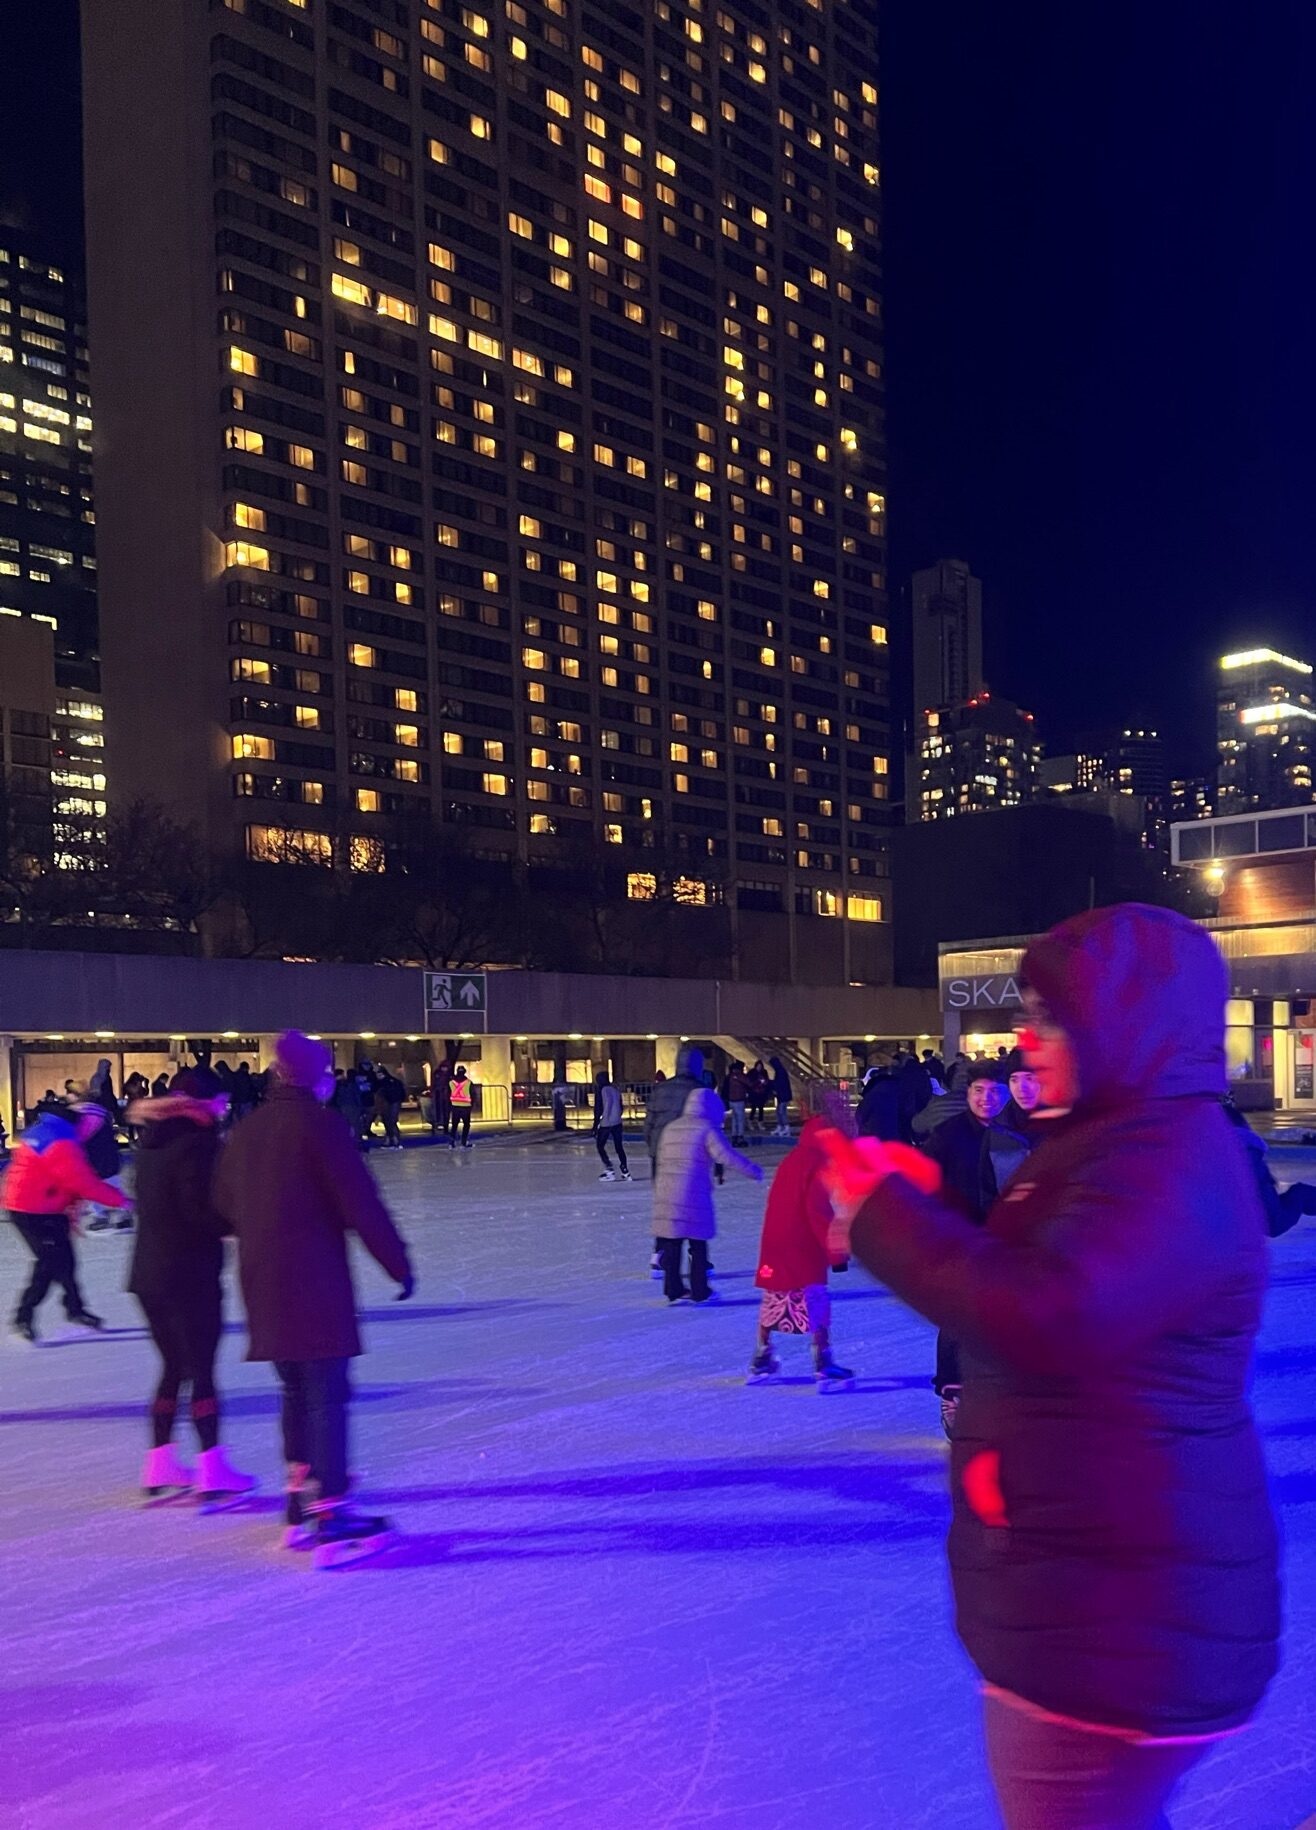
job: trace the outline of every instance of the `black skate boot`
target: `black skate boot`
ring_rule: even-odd
[[[837,1364],[829,1349],[815,1355],[815,1375],[819,1392],[824,1394],[854,1390],[855,1376],[853,1371]]]
[[[751,1386],[769,1383],[775,1381],[781,1373],[781,1363],[770,1345],[765,1345],[756,1351],[746,1378],[746,1384]]]
[[[82,1309],[75,1312],[70,1313],[67,1318],[69,1322],[93,1331],[102,1331],[105,1326],[103,1319],[89,1310]]]
[[[16,1342],[26,1345],[36,1345],[38,1341],[38,1335],[33,1322],[29,1319],[15,1318],[10,1327],[11,1338]]]
[[[283,1543],[286,1549],[308,1549],[314,1544],[316,1536],[315,1525],[308,1511],[308,1482],[310,1470],[307,1464],[289,1463],[285,1493],[285,1529]]]
[[[325,1502],[320,1500],[307,1508],[315,1529],[314,1565],[318,1569],[336,1568],[365,1559],[390,1546],[395,1541],[390,1522],[386,1518],[362,1516],[355,1513],[346,1499]]]

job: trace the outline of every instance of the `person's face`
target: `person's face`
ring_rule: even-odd
[[[1025,1064],[1037,1079],[1039,1102],[1050,1108],[1070,1109],[1079,1097],[1077,1062],[1072,1043],[1064,1030],[1054,1021],[1043,1002],[1030,988],[1024,994],[1024,1020],[1019,1029],[1019,1042],[1024,1054]]]
[[[1016,1070],[1009,1078],[1009,1091],[1016,1105],[1024,1112],[1030,1112],[1036,1108],[1040,1100],[1040,1089],[1037,1076],[1028,1069]]]
[[[970,1085],[968,1091],[968,1107],[973,1116],[983,1123],[989,1123],[1004,1107],[1007,1097],[1006,1088],[999,1082],[988,1079],[976,1079]]]

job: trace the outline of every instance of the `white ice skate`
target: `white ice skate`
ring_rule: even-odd
[[[318,1569],[333,1569],[363,1560],[391,1546],[396,1540],[388,1519],[356,1515],[346,1502],[332,1503],[319,1502],[306,1509],[315,1525],[314,1566]]]
[[[221,1511],[236,1504],[259,1484],[255,1477],[234,1469],[229,1462],[223,1445],[200,1452],[194,1479],[195,1490],[203,1512]]]
[[[145,1503],[149,1506],[156,1506],[191,1497],[194,1479],[193,1470],[181,1462],[174,1444],[170,1442],[148,1451],[143,1464],[140,1483]]]

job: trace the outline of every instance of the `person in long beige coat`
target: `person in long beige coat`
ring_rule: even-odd
[[[654,1187],[654,1234],[661,1252],[665,1296],[670,1304],[715,1300],[708,1279],[708,1243],[716,1234],[712,1170],[715,1162],[755,1180],[762,1180],[762,1168],[729,1146],[722,1129],[723,1108],[714,1090],[700,1087],[689,1092],[682,1113],[664,1127],[659,1138]],[[682,1278],[682,1249],[689,1239],[689,1287]]]

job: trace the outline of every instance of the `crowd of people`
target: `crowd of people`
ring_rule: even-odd
[[[1024,961],[1025,1013],[1017,1047],[985,1060],[910,1053],[867,1073],[858,1099],[812,1081],[799,1090],[802,1125],[772,1179],[759,1242],[757,1328],[748,1382],[779,1378],[781,1340],[807,1335],[820,1390],[849,1390],[855,1375],[833,1357],[829,1279],[856,1262],[937,1327],[934,1385],[951,1451],[951,1560],[960,1635],[983,1677],[989,1762],[1009,1830],[1154,1830],[1178,1781],[1213,1743],[1251,1718],[1277,1666],[1278,1548],[1248,1386],[1265,1282],[1265,1243],[1316,1206],[1316,1189],[1275,1190],[1261,1142],[1228,1103],[1224,1066],[1225,969],[1208,935],[1169,911],[1129,907],[1084,915],[1034,944]],[[287,1542],[331,1563],[371,1553],[389,1538],[388,1520],[358,1515],[348,1496],[349,1363],[361,1350],[346,1239],[354,1232],[407,1299],[415,1287],[408,1253],[359,1148],[377,1117],[393,1144],[401,1098],[372,1064],[336,1074],[324,1044],[289,1031],[261,1090],[221,1145],[234,1094],[206,1062],[116,1107],[106,1073],[41,1105],[13,1156],[4,1201],[35,1262],[14,1326],[30,1342],[40,1300],[58,1284],[71,1322],[99,1328],[78,1287],[69,1218],[79,1201],[120,1211],[128,1198],[91,1155],[120,1118],[137,1138],[137,1229],[129,1281],[160,1357],[141,1485],[152,1502],[187,1494],[227,1505],[255,1485],[224,1450],[214,1365],[222,1324],[223,1239],[234,1238],[252,1360],[272,1362],[280,1386]],[[716,1181],[727,1172],[762,1181],[764,1167],[740,1147],[774,1104],[774,1136],[789,1130],[790,1079],[782,1063],[729,1062],[720,1088],[696,1047],[651,1090],[643,1131],[652,1174],[652,1268],[668,1305],[710,1305]],[[619,1089],[601,1072],[595,1083],[595,1135],[604,1178],[629,1177]],[[461,1066],[445,1077],[442,1129],[453,1147],[470,1122]],[[185,1463],[174,1437],[184,1393],[198,1446],[195,1466]]]

